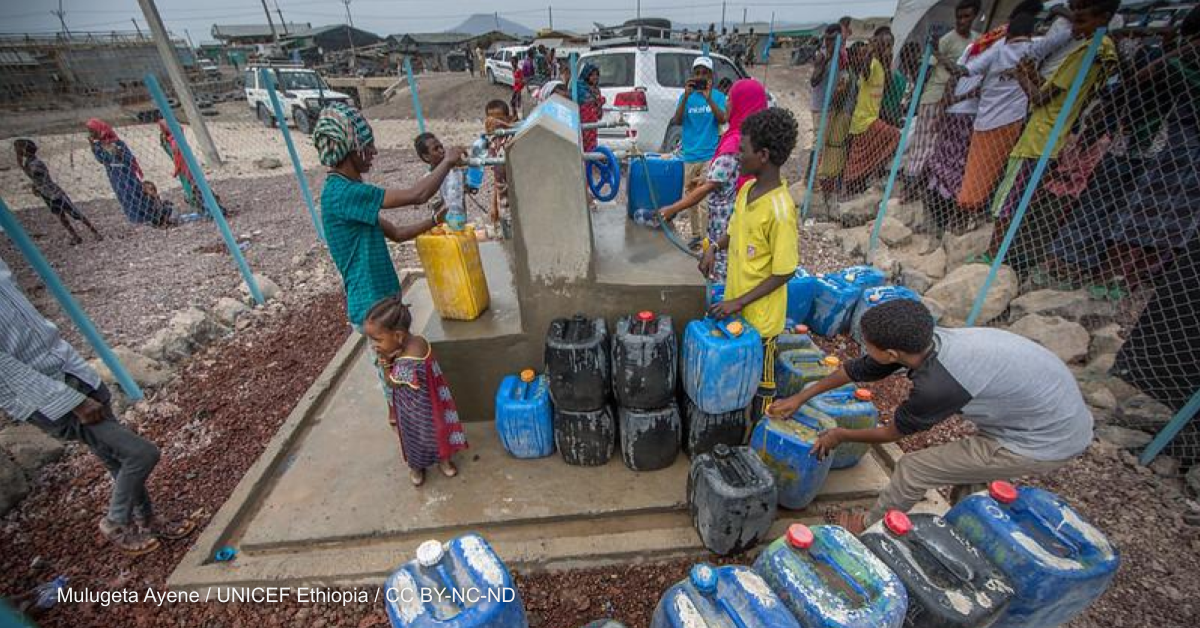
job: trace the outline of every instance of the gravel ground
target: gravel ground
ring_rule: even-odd
[[[215,224],[207,221],[185,224],[165,231],[127,223],[115,200],[96,200],[80,204],[106,239],[98,242],[86,232],[84,245],[72,246],[56,218],[42,207],[18,212],[19,220],[110,344],[136,347],[166,323],[173,313],[193,305],[206,309],[223,296],[237,297],[241,278]],[[323,251],[291,174],[281,174],[266,178],[225,180],[218,189],[224,204],[235,212],[229,221],[232,232],[245,245],[244,254],[251,269],[275,281],[285,292],[303,283],[315,283],[328,289],[340,289],[340,281]],[[19,283],[37,307],[62,328],[68,340],[84,352],[88,346],[10,240],[1,238],[0,254],[13,269]],[[407,186],[425,173],[425,167],[410,150],[385,150],[380,153],[368,180],[379,185]],[[397,269],[416,266],[415,245],[408,243],[392,248]],[[386,211],[387,216],[402,224],[429,216],[426,208],[406,208]],[[324,170],[308,171],[311,190],[318,196],[324,180]],[[468,202],[469,213],[478,221],[484,214]],[[183,203],[178,192],[166,195],[179,206]],[[485,187],[478,198],[489,198],[490,188]]]

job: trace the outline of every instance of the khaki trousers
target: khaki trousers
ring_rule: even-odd
[[[708,161],[685,163],[683,193],[685,197],[694,188],[704,183],[707,177]],[[699,204],[689,210],[692,237],[704,238],[707,234],[708,216],[708,203],[707,196]]]
[[[1012,452],[993,439],[979,434],[961,440],[904,455],[898,460],[890,481],[880,494],[875,504],[867,514],[866,522],[868,526],[882,519],[887,510],[896,509],[906,512],[923,499],[927,491],[949,485],[956,487],[952,501],[957,501],[981,485],[996,480],[1010,480],[1021,476],[1046,474],[1060,468],[1071,460],[1039,461]]]

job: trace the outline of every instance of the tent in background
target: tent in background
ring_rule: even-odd
[[[898,55],[903,44],[909,41],[923,43],[932,26],[939,25],[945,30],[953,28],[955,8],[959,0],[899,0],[892,24],[892,30],[896,41],[895,54]],[[1008,15],[1021,0],[982,0],[983,12],[972,29],[984,32],[996,24],[1004,22]]]

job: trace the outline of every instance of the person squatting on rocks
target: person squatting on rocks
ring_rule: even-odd
[[[83,240],[75,230],[68,219],[68,217],[83,223],[96,237],[99,242],[103,237],[88,219],[75,205],[63,189],[54,182],[46,165],[37,155],[38,145],[30,138],[17,138],[13,143],[18,165],[31,182],[31,191],[43,201],[52,214],[56,216],[71,238],[71,245],[81,244]]]
[[[419,487],[425,482],[425,470],[436,464],[445,477],[456,477],[458,471],[452,460],[454,453],[466,449],[468,445],[448,383],[426,339],[411,333],[412,313],[397,295],[378,301],[366,315],[364,330],[374,348],[396,421],[403,457],[409,467],[411,484]]]
[[[197,526],[192,517],[176,522],[165,520],[154,512],[146,485],[149,476],[159,462],[160,452],[155,445],[121,424],[111,404],[111,394],[94,369],[88,366],[74,348],[62,339],[56,326],[38,312],[16,285],[8,266],[0,259],[0,409],[14,420],[28,422],[58,440],[82,442],[104,465],[114,480],[106,515],[98,523],[100,533],[118,549],[130,557],[146,554],[160,548],[160,539],[176,540],[188,536]]]
[[[1071,371],[1055,354],[1031,340],[1004,330],[988,328],[935,328],[933,318],[921,302],[897,299],[870,309],[861,319],[865,356],[845,362],[839,370],[793,396],[776,401],[767,411],[774,418],[791,417],[802,405],[818,395],[855,382],[876,382],[905,369],[913,389],[887,425],[866,429],[835,428],[821,433],[811,453],[823,458],[844,442],[889,443],[931,428],[960,412],[977,426],[978,433],[965,439],[907,454],[899,459],[890,481],[868,513],[841,511],[833,521],[857,534],[882,518],[889,509],[906,511],[922,500],[928,490],[954,485],[954,502],[989,481],[1054,472],[1085,451],[1093,437],[1093,419]]]
[[[724,300],[711,306],[708,314],[718,320],[740,315],[761,335],[764,347],[763,379],[752,406],[752,418],[762,417],[763,409],[775,398],[774,365],[776,337],[784,330],[787,304],[787,282],[794,274],[799,263],[797,206],[781,176],[780,169],[788,159],[797,142],[799,125],[788,110],[775,107],[760,111],[745,119],[740,128],[741,174],[754,178],[743,185],[737,195],[736,207],[728,223],[727,233],[706,250],[700,263],[700,272],[709,277],[715,265],[717,249],[728,251],[728,264]],[[744,80],[734,86],[735,94]]]

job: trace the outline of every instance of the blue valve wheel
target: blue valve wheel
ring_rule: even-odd
[[[605,159],[603,162],[593,161],[586,162],[586,182],[593,196],[600,202],[607,202],[613,200],[619,192],[621,179],[620,164],[614,153],[609,148],[602,146],[597,146],[595,151],[604,155]]]

